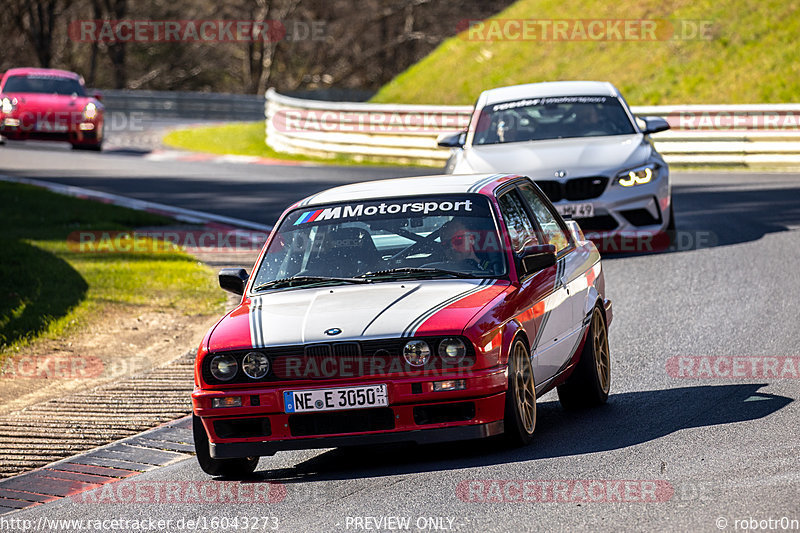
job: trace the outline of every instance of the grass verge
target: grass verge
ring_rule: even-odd
[[[167,225],[175,222],[165,217],[96,202],[63,196],[32,186],[0,182],[0,206],[3,214],[0,225],[0,360],[39,337],[55,338],[78,326],[87,323],[107,305],[142,306],[180,310],[188,315],[211,314],[221,310],[224,297],[216,286],[213,272],[188,254],[178,251],[151,253],[85,253],[68,246],[67,238],[72,232],[130,230],[138,227]]]
[[[225,124],[221,125],[193,127],[173,130],[163,137],[163,144],[175,148],[200,152],[224,155],[238,155],[253,156],[291,161],[311,162],[345,166],[361,165],[374,166],[413,166],[377,158],[359,158],[341,155],[331,158],[316,157],[278,152],[269,147],[265,142],[264,121]]]
[[[679,36],[691,37],[691,27],[708,22],[708,33],[684,39],[665,39],[668,32],[653,41],[569,39],[565,40],[470,40],[468,30],[442,43],[437,49],[384,86],[371,101],[382,103],[471,104],[483,90],[500,86],[555,80],[608,80],[618,87],[631,105],[666,104],[717,104],[794,102],[800,92],[800,42],[800,21],[795,3],[778,0],[625,0],[611,3],[595,0],[568,3],[558,0],[520,0],[492,19],[558,21],[585,19],[600,20],[669,20]],[[453,73],[445,80],[444,73]]]

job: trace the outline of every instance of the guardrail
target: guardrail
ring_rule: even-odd
[[[101,90],[103,103],[109,112],[131,114],[135,113],[148,118],[180,118],[191,119],[256,121],[264,118],[264,98],[258,95],[159,91],[149,91]]]
[[[436,147],[436,139],[439,134],[457,131],[466,127],[473,111],[471,106],[440,106],[372,104],[307,100],[282,95],[271,89],[266,92],[266,143],[276,151],[325,157],[332,157],[343,154],[356,158],[441,166],[450,155],[450,151]],[[633,106],[632,111],[638,115],[661,116],[669,122],[673,129],[652,136],[655,145],[669,163],[678,166],[800,167],[800,104],[779,104],[775,105],[737,105]]]

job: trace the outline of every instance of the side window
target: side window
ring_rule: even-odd
[[[552,244],[556,247],[556,251],[559,252],[569,246],[569,238],[552,213],[536,192],[530,185],[525,184],[520,186],[521,193],[539,223],[546,240],[546,244]]]
[[[508,231],[514,251],[519,253],[527,244],[538,244],[535,228],[523,206],[522,202],[516,191],[512,190],[499,198],[500,209]]]

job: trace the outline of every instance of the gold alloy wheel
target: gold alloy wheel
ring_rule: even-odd
[[[523,344],[520,342],[516,342],[513,353],[515,374],[513,378],[515,385],[517,411],[523,428],[528,434],[532,434],[534,430],[536,420],[536,408],[535,404],[536,400],[533,376],[530,362]]]
[[[603,317],[599,309],[595,308],[592,318],[593,349],[598,381],[601,388],[604,394],[608,394],[610,383],[610,354],[607,333]]]

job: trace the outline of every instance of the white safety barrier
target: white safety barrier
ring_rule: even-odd
[[[354,158],[442,166],[451,151],[437,147],[436,139],[439,134],[460,131],[468,125],[473,109],[469,106],[445,106],[378,104],[306,100],[281,95],[271,89],[266,92],[266,143],[277,151],[323,157],[349,156]],[[670,164],[681,166],[714,166],[763,168],[786,167],[800,167],[800,104],[756,104],[738,105],[633,106],[632,111],[639,116],[661,116],[669,122],[673,129],[652,135],[655,145]]]

